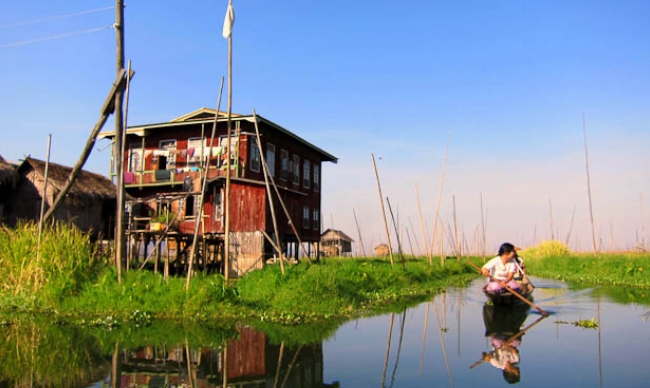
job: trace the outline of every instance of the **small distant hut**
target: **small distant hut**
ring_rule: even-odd
[[[390,251],[389,252],[389,248],[387,244],[381,244],[374,248],[375,254],[377,256],[388,256]]]
[[[18,175],[14,166],[7,162],[5,160],[1,155],[0,158],[0,223],[4,222],[7,211],[7,208],[10,202],[12,194],[18,180]]]
[[[321,235],[320,243],[323,256],[350,256],[352,253],[352,243],[354,240],[340,230],[328,229]]]
[[[116,188],[110,180],[101,175],[81,170],[66,197],[58,207],[53,216],[55,220],[71,223],[81,230],[91,233],[91,238],[111,238],[113,234],[113,229],[116,207]],[[39,219],[41,204],[44,195],[46,162],[28,157],[17,168],[18,182],[13,194],[9,214],[12,221],[24,220],[35,221]],[[58,194],[64,187],[73,168],[49,162],[47,181],[47,189],[45,195],[46,205],[45,209],[49,208]]]

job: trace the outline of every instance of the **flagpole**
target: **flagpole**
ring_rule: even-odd
[[[224,244],[224,276],[227,283],[229,281],[230,263],[230,195],[231,173],[230,165],[231,159],[231,137],[232,123],[231,119],[232,107],[232,29],[234,22],[234,14],[232,0],[229,0],[229,3],[224,24],[224,35],[226,32],[226,27],[228,27],[227,35],[228,43],[228,92],[227,115],[227,138],[226,161],[226,182],[224,203],[225,209],[225,226],[224,231],[225,235]]]

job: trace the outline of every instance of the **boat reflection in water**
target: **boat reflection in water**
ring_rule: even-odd
[[[522,329],[522,326],[528,315],[529,305],[499,306],[491,304],[487,304],[483,306],[483,318],[485,326],[485,335],[488,339],[492,350],[488,352],[482,352],[481,359],[470,367],[470,370],[483,363],[487,363],[502,371],[503,379],[510,384],[518,383],[521,378],[521,371],[519,366],[520,358],[519,346],[521,345],[524,333],[530,329],[545,317],[541,317],[527,327]]]

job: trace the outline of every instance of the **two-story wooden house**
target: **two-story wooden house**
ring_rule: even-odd
[[[202,257],[198,263],[204,265],[217,264],[221,271],[225,236],[225,200],[227,144],[227,120],[224,112],[219,112],[215,138],[211,138],[216,110],[203,108],[168,122],[129,127],[126,131],[125,153],[123,163],[125,189],[130,198],[127,203],[131,210],[129,216],[129,235],[137,234],[146,242],[153,235],[164,235],[175,240],[170,244],[176,252],[175,266],[183,268],[183,255],[191,241],[196,222],[200,222],[199,234]],[[276,255],[272,246],[264,235],[275,237],[269,198],[273,200],[279,236],[284,254],[288,257],[317,254],[321,224],[321,166],[323,162],[337,162],[337,158],[277,124],[258,115],[257,122],[262,147],[258,147],[254,115],[233,115],[231,116],[230,161],[230,189],[229,212],[230,224],[229,253],[231,273],[237,275],[262,266],[266,260]],[[262,160],[265,160],[280,196],[281,203],[274,189],[267,192]],[[203,178],[207,178],[202,213],[199,205]],[[152,221],[164,222],[166,230],[160,231]],[[114,138],[114,132],[103,132],[99,138]],[[297,240],[305,243],[303,251],[298,247]],[[290,220],[299,234],[297,239]]]

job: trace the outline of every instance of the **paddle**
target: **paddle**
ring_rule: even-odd
[[[504,285],[504,288],[512,294],[530,306],[536,309],[545,317],[549,315],[548,312],[547,312],[536,305],[524,297],[519,293],[515,291],[506,285]],[[481,268],[476,265],[468,259],[466,259],[469,264],[470,264],[480,272],[481,272]]]
[[[536,325],[541,321],[547,317],[545,316],[540,316],[537,320],[524,328],[517,333],[506,340],[505,344],[509,344],[513,341],[520,337],[526,332]]]

